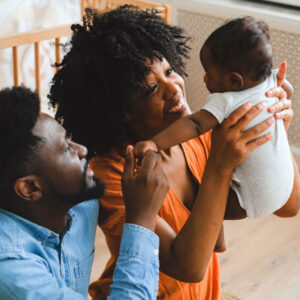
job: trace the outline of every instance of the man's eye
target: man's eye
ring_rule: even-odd
[[[171,74],[172,72],[173,74],[174,69],[173,68],[169,68],[168,70],[167,68],[166,74],[167,76]]]
[[[65,152],[68,152],[72,149],[70,145],[68,143],[66,149],[65,147]]]

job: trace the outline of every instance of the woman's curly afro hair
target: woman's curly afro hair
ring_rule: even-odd
[[[133,6],[126,5],[103,14],[99,14],[95,11],[88,9],[82,25],[78,24],[72,25],[73,35],[69,45],[70,49],[59,66],[62,68],[54,76],[49,96],[50,103],[53,107],[57,107],[56,119],[63,120],[63,124],[67,131],[71,133],[75,141],[80,142],[88,147],[90,155],[105,153],[112,149],[120,149],[129,136],[129,132],[124,120],[126,110],[136,97],[137,93],[143,92],[146,76],[150,70],[146,63],[146,58],[151,61],[165,57],[175,71],[181,75],[185,75],[183,58],[188,57],[189,46],[187,44],[188,39],[180,28],[166,24],[158,15],[158,11],[154,10],[143,11]]]

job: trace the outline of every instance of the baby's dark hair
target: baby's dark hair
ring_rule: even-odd
[[[40,138],[36,136],[31,132],[36,123],[40,112],[40,102],[37,94],[26,88],[22,87],[13,87],[11,88],[6,88],[0,91],[0,137],[1,141],[0,154],[0,192],[2,197],[12,193],[15,180],[20,177],[28,175],[36,165],[38,160],[35,154],[35,151],[40,143]]]
[[[205,42],[203,46],[209,49],[215,62],[228,71],[233,72],[233,71],[238,72],[243,75],[248,75],[251,80],[256,81],[261,81],[267,78],[271,73],[273,65],[273,57],[272,48],[270,42],[270,32],[267,24],[262,21],[257,21],[251,17],[235,18],[227,22],[212,33]]]
[[[87,146],[90,155],[99,154],[106,152],[113,148],[120,149],[125,141],[131,136],[125,120],[125,115],[130,105],[134,103],[138,93],[144,93],[146,77],[150,70],[147,64],[147,59],[151,62],[156,59],[166,58],[174,70],[181,75],[185,75],[183,58],[188,56],[187,38],[183,34],[183,29],[166,24],[159,16],[156,10],[141,10],[133,6],[126,5],[103,14],[88,9],[82,24],[72,25],[73,34],[70,44],[70,49],[60,64],[61,68],[54,76],[49,96],[50,104],[54,107],[58,107],[55,119],[63,119],[63,124],[67,131],[71,133],[74,140]]]

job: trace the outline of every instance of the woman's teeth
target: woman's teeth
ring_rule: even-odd
[[[168,112],[177,112],[181,110],[184,105],[184,104],[181,100],[177,105],[168,110]]]

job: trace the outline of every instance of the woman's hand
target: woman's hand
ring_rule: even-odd
[[[287,131],[293,118],[294,114],[292,107],[291,100],[287,99],[292,96],[293,92],[293,88],[289,82],[285,78],[286,70],[287,66],[286,62],[281,63],[281,64],[277,74],[277,82],[278,86],[267,91],[266,94],[267,97],[277,97],[279,101],[269,107],[268,110],[271,113],[273,113],[276,119],[283,119],[285,130]]]
[[[272,137],[271,132],[257,138],[257,136],[261,134],[274,123],[274,118],[273,116],[246,131],[244,131],[247,125],[266,108],[266,103],[260,103],[251,108],[251,104],[246,103],[230,114],[228,118],[213,131],[212,136],[212,148],[209,160],[218,170],[232,173],[235,167],[242,163],[243,161],[253,150],[269,141]]]

